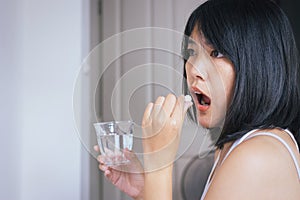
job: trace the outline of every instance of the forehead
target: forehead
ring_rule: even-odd
[[[191,35],[188,40],[188,44],[191,45],[198,45],[204,47],[211,47],[207,41],[203,34],[197,27],[198,26],[195,26],[191,34]]]

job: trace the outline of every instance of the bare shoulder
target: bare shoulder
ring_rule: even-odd
[[[300,199],[300,184],[295,166],[291,157],[284,145],[271,137],[265,136],[257,136],[245,141],[235,148],[224,162],[217,170],[206,199],[276,199]]]

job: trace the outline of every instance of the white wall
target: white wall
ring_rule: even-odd
[[[20,187],[20,137],[21,135],[19,126],[21,122],[18,112],[20,100],[20,81],[19,83],[20,75],[20,54],[19,47],[21,39],[20,31],[20,7],[17,0],[12,0],[8,1],[1,1],[0,12],[0,111],[0,136],[1,134],[0,146],[0,199],[12,200],[19,199]]]
[[[74,128],[72,105],[73,84],[81,61],[81,29],[82,1],[78,0],[1,0],[0,5],[0,22],[1,88],[1,140],[0,154],[1,158],[0,177],[0,199],[11,200],[50,200],[80,199],[80,143]]]

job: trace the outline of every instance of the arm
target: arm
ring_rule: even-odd
[[[172,200],[172,171],[173,165],[161,169],[153,172],[149,172],[145,174],[145,185],[144,200],[162,199],[167,200]]]
[[[260,137],[253,138],[244,142],[237,147],[217,170],[214,178],[207,194],[204,200],[228,200],[236,200],[241,199],[245,200],[258,199],[298,199],[300,196],[294,193],[300,190],[299,183],[295,178],[295,172],[292,171],[293,163],[286,149],[277,141],[264,136],[258,136]]]
[[[184,116],[188,108],[192,103],[190,102],[185,104],[183,95],[177,98],[173,95],[169,95],[165,98],[160,96],[153,105],[151,102],[147,107],[145,111],[142,124],[143,130],[144,167],[145,173],[145,177],[144,200],[162,199],[167,200],[172,200],[172,176],[173,162],[177,152]]]
[[[153,103],[148,105],[145,112],[143,122],[143,132],[146,138],[143,140],[144,154],[145,174],[140,162],[134,153],[126,150],[124,152],[125,156],[130,160],[130,164],[125,166],[109,167],[103,163],[103,159],[101,155],[98,156],[99,168],[103,171],[106,178],[119,189],[131,197],[136,200],[146,199],[172,199],[172,175],[173,161],[175,157],[179,141],[179,136],[183,119],[183,114],[192,103],[191,102],[183,104],[183,96],[177,99],[174,95],[169,95],[166,99],[161,97],[156,102],[153,110]],[[99,152],[98,146],[94,146],[95,151]],[[148,120],[150,116],[152,120]],[[152,135],[156,137],[148,137]]]

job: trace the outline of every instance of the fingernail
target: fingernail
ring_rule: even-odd
[[[105,172],[104,173],[107,178],[109,177],[111,173],[110,172],[109,170],[105,170]]]

